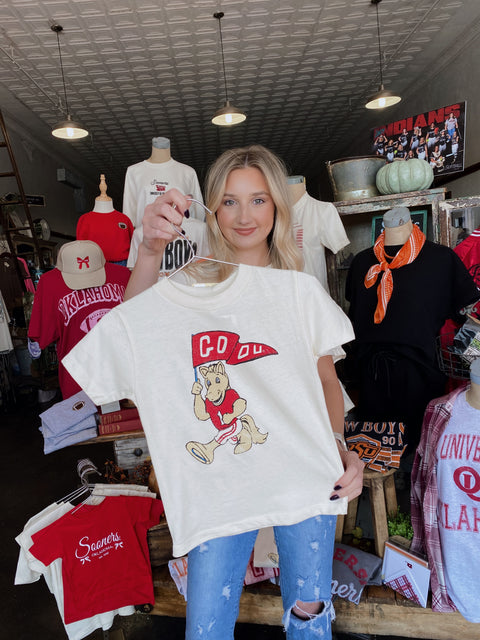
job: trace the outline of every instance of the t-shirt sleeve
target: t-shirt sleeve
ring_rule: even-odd
[[[344,355],[341,345],[354,340],[354,332],[350,321],[346,315],[314,277],[298,272],[298,302],[306,333],[315,357],[330,355],[334,356]]]
[[[138,248],[142,240],[143,236],[143,228],[140,226],[135,229],[132,234],[129,253],[127,261],[127,267],[131,269],[134,267],[138,256]]]
[[[57,341],[60,337],[58,331],[54,303],[53,291],[52,287],[49,288],[47,281],[49,274],[47,273],[40,277],[35,294],[30,321],[29,320],[28,334],[29,338],[39,343],[40,348],[43,349],[53,342]]]
[[[475,283],[475,281],[462,261],[455,252],[451,249],[452,261],[452,268],[454,275],[452,286],[452,301],[451,318],[462,323],[466,317],[459,314],[460,310],[480,299],[480,292]]]
[[[29,550],[32,555],[46,566],[47,566],[62,555],[62,547],[61,543],[62,539],[60,526],[61,522],[61,518],[32,535],[32,545]]]
[[[125,177],[122,211],[132,221],[134,228],[137,223],[136,218],[137,197],[132,168],[128,166]]]
[[[126,330],[116,309],[112,309],[63,359],[62,363],[70,374],[97,406],[125,398],[135,400],[134,383],[134,359],[131,344]]]
[[[341,218],[335,206],[331,203],[326,203],[322,202],[322,209],[318,212],[322,222],[321,235],[321,240],[323,245],[329,249],[335,254],[350,243],[344,228]]]
[[[88,231],[86,223],[87,221],[84,213],[79,219],[77,224],[76,231],[76,239],[79,240],[85,240],[89,239],[88,236]]]

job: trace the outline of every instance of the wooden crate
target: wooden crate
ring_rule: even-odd
[[[146,439],[143,435],[138,437],[133,437],[117,439],[114,440],[114,448],[115,460],[118,466],[127,470],[132,470],[150,457]]]
[[[443,613],[433,612],[430,607],[423,608],[404,598],[387,587],[365,587],[360,603],[356,605],[342,599],[335,599],[336,620],[333,626],[334,632],[392,636],[430,640],[480,640],[480,624],[469,623],[458,613]],[[244,588],[240,602],[239,622],[280,626],[283,610],[279,588],[267,581]],[[184,617],[186,612],[186,604],[183,596],[179,594],[175,584],[170,576],[167,565],[154,569],[155,606],[151,614],[178,617]]]

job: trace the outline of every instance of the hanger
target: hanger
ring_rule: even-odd
[[[186,263],[168,275],[167,280],[181,271],[194,261],[197,260],[202,260],[229,265],[239,268],[239,264],[216,259],[209,256],[205,256],[195,255],[194,248],[190,240],[183,234],[181,229],[172,223],[170,223],[175,232],[188,243],[190,250],[190,256]],[[209,215],[214,215],[212,211],[201,202],[189,196],[185,196],[189,200],[195,202],[203,207]],[[172,208],[176,210],[176,205],[172,203]]]
[[[91,460],[87,458],[78,460],[77,465],[77,472],[81,481],[81,486],[75,489],[60,499],[56,501],[59,504],[72,501],[87,492],[91,493],[92,484],[88,482],[88,474],[95,473],[101,476],[101,474]]]

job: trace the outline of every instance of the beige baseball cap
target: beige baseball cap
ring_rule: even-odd
[[[80,240],[64,244],[60,248],[57,258],[56,267],[61,271],[64,282],[71,289],[75,290],[101,286],[106,283],[105,260],[103,252],[99,245],[92,241],[88,240]]]

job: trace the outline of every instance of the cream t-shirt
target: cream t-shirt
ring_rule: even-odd
[[[333,435],[316,364],[320,356],[330,354],[354,337],[350,321],[313,276],[297,272],[240,265],[226,281],[212,286],[199,287],[176,283],[166,278],[134,298],[116,307],[62,360],[65,367],[97,405],[123,398],[131,398],[138,408],[154,466],[172,537],[174,555],[179,556],[210,539],[274,525],[289,525],[319,514],[346,513],[347,499],[329,501],[335,483],[344,471]]]

